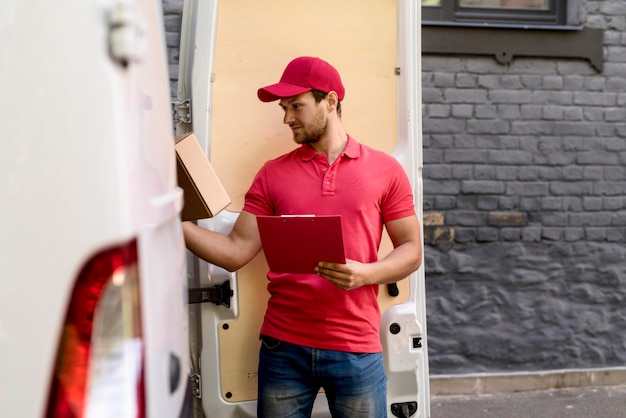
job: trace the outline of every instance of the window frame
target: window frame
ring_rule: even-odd
[[[577,21],[577,13],[580,0],[549,0],[549,10],[531,10],[478,7],[466,7],[460,6],[460,0],[441,0],[439,6],[422,5],[422,25],[472,26],[489,27],[516,27],[546,29],[580,29]]]

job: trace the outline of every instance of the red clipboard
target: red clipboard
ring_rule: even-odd
[[[270,271],[278,273],[289,273],[314,274],[314,269],[320,261],[346,263],[344,247],[342,228],[340,215],[326,215],[322,216],[304,215],[296,216],[257,216],[258,227],[263,248]]]

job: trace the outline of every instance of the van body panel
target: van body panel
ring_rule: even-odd
[[[171,131],[168,81],[161,2],[150,0],[85,2],[77,0],[65,0],[61,2],[5,0],[0,4],[0,63],[0,125],[4,128],[0,157],[0,257],[4,275],[0,283],[0,416],[40,417],[44,415],[62,326],[76,277],[86,261],[104,249],[138,239],[142,315],[146,365],[146,405],[149,416],[178,416],[187,386],[188,362],[185,256],[179,217],[183,197],[176,185],[174,143]],[[124,26],[133,36],[126,44],[129,60],[125,62],[111,52],[113,20],[118,7],[128,7]],[[176,389],[172,391],[167,367],[173,354],[181,366]]]

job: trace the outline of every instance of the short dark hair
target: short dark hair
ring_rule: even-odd
[[[310,90],[313,95],[316,102],[317,103],[318,103],[326,97],[329,94],[318,90]],[[341,118],[341,112],[342,114],[341,107],[341,102],[342,101],[338,100],[337,105],[337,113]]]

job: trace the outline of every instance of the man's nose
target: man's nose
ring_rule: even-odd
[[[283,122],[284,124],[288,124],[292,122],[293,121],[293,117],[291,112],[287,109],[288,110],[285,110]]]

